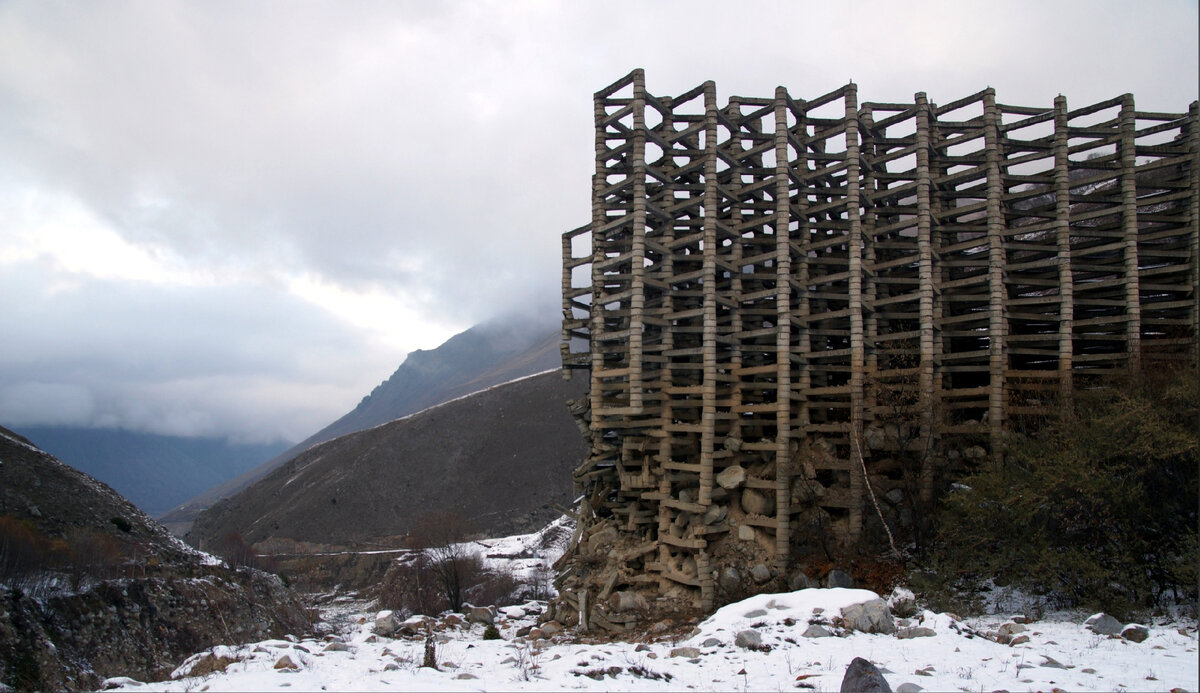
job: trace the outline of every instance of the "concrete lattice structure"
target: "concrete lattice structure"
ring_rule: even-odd
[[[969,462],[1000,458],[1005,432],[1070,396],[1084,374],[1136,366],[1145,358],[1195,359],[1200,316],[1200,112],[1195,102],[1182,114],[1136,112],[1131,94],[1072,110],[1063,96],[1044,107],[1001,105],[991,88],[939,107],[919,92],[911,103],[859,103],[854,83],[809,101],[794,99],[780,86],[772,99],[733,97],[721,108],[711,81],[677,97],[651,96],[637,70],[595,94],[596,156],[591,224],[563,235],[563,365],[590,371],[590,397],[573,406],[590,439],[591,453],[575,475],[583,495],[577,541],[559,566],[568,605],[595,625],[616,629],[630,619],[603,605],[616,590],[674,596],[711,608],[720,567],[762,560],[781,581],[794,568],[796,548],[817,525],[843,547],[856,544],[884,494],[934,495],[937,483]],[[917,487],[902,488],[897,459],[916,460]]]

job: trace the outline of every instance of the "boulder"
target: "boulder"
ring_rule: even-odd
[[[1136,643],[1144,642],[1149,636],[1149,631],[1146,626],[1138,624],[1128,624],[1120,632],[1121,637]]]
[[[771,579],[771,571],[765,564],[760,562],[755,564],[751,569],[751,577],[756,584],[763,584]]]
[[[632,591],[617,591],[612,594],[608,601],[609,607],[618,612],[624,611],[645,610],[649,608],[647,600],[642,594]]]
[[[1084,626],[1093,632],[1104,635],[1116,635],[1121,633],[1123,625],[1121,622],[1106,613],[1100,612],[1089,617],[1085,622]]]
[[[753,541],[756,537],[755,529],[749,525],[738,525],[738,539],[742,541]]]
[[[738,571],[733,566],[726,566],[719,571],[717,579],[718,585],[726,592],[732,592],[739,588],[741,577]]]
[[[675,648],[670,651],[670,658],[680,657],[690,659],[700,657],[701,651],[695,647],[678,647],[680,648]]]
[[[896,693],[918,693],[924,690],[921,686],[910,682],[906,682],[897,687]]]
[[[562,633],[564,628],[562,626],[558,621],[552,620],[541,625],[540,628],[545,637],[550,637]]]
[[[224,672],[230,663],[238,661],[235,657],[218,654],[213,651],[207,651],[190,657],[171,674],[171,679],[205,676],[218,672]]]
[[[789,580],[789,588],[793,591],[797,591],[803,589],[815,588],[819,586],[817,582],[814,581],[801,571],[797,571]]]
[[[742,648],[749,649],[757,649],[762,647],[762,639],[761,634],[757,631],[752,629],[749,629],[738,632],[735,638],[735,645]]]
[[[745,469],[739,465],[732,465],[716,475],[715,480],[720,487],[731,490],[739,487],[744,483],[746,476]]]
[[[741,499],[741,506],[746,513],[767,516],[773,515],[775,509],[774,494],[769,494],[760,490],[751,488],[746,488],[742,490]]]
[[[867,633],[891,634],[895,632],[895,624],[887,604],[880,598],[861,603],[848,606],[842,609],[842,618],[846,627],[852,630]]]
[[[922,637],[932,637],[937,634],[933,629],[926,627],[918,626],[916,627],[903,628],[896,631],[896,637],[899,639],[908,639]]]
[[[349,646],[343,642],[337,641],[332,641],[323,648],[322,652],[326,652],[349,651]]]
[[[703,521],[705,525],[711,525],[723,521],[727,515],[728,507],[724,505],[713,505],[708,508],[703,517]]]
[[[891,693],[891,688],[877,667],[867,660],[857,657],[852,660],[848,667],[839,690],[843,693]]]
[[[618,533],[615,527],[609,524],[598,530],[589,537],[587,541],[587,553],[592,554],[599,553],[604,546],[612,544],[618,537]]]
[[[463,613],[468,623],[477,623],[485,625],[494,625],[495,621],[496,611],[495,606],[483,607],[474,606],[468,603],[464,603],[463,608]]]
[[[910,617],[916,614],[917,608],[915,595],[912,591],[902,587],[895,587],[887,599],[890,610],[897,616],[904,617]]]
[[[723,644],[721,640],[716,638],[710,637],[703,641],[701,644],[702,647],[719,647]]]
[[[275,662],[273,669],[278,670],[283,670],[298,671],[300,667],[293,661],[289,655],[284,655]]]
[[[822,625],[816,624],[812,624],[802,633],[802,637],[811,638],[832,637],[834,633]]]
[[[400,635],[412,637],[429,628],[432,622],[431,618],[420,615],[416,615],[402,622],[395,627],[395,633]]]
[[[848,574],[840,570],[835,569],[830,571],[826,577],[826,586],[830,588],[853,588],[853,580]]]
[[[1003,634],[1012,635],[1016,635],[1016,634],[1025,632],[1029,629],[1025,625],[1012,622],[1006,622],[999,627],[998,632]]]
[[[396,622],[394,612],[390,610],[385,610],[377,613],[372,628],[372,633],[385,637],[392,637],[396,629]]]

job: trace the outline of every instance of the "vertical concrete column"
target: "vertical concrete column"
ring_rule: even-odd
[[[920,442],[927,450],[934,435],[934,337],[935,331],[932,226],[932,182],[930,156],[932,144],[930,134],[932,117],[931,108],[925,93],[920,91],[914,96],[917,108],[915,138],[916,152],[917,229],[919,316],[919,373],[918,377],[920,420]],[[933,456],[927,453],[922,456],[920,473],[919,496],[922,503],[931,503],[933,494]]]
[[[699,504],[710,505],[713,480],[713,457],[716,420],[717,327],[716,261],[718,242],[717,226],[718,220],[717,155],[718,116],[716,100],[715,84],[710,81],[704,84],[705,121],[704,136],[704,193],[702,287],[703,296],[702,327],[702,418]],[[701,598],[703,604],[712,605],[712,583],[702,583]]]
[[[589,393],[591,415],[590,428],[597,436],[603,429],[601,373],[603,367],[603,355],[596,340],[603,331],[603,308],[601,295],[603,287],[601,263],[604,259],[604,229],[607,219],[605,206],[604,191],[607,186],[607,126],[606,97],[602,91],[594,94],[595,152],[595,172],[593,176],[592,209],[592,233],[591,246],[593,254],[591,265],[590,342],[591,361]]]
[[[1069,123],[1067,101],[1064,96],[1060,95],[1054,99],[1054,149],[1055,229],[1057,248],[1057,261],[1059,280],[1059,340],[1058,351],[1059,393],[1064,405],[1069,405],[1072,399],[1073,387],[1073,340],[1074,290],[1071,260],[1070,225],[1071,210],[1069,168]]]
[[[791,302],[790,197],[791,193],[788,149],[788,96],[786,90],[781,86],[776,88],[774,106],[775,125],[774,138],[775,153],[774,220],[776,282],[775,286],[776,328],[776,430],[775,453],[776,477],[776,536],[775,559],[777,570],[786,570],[790,551],[790,485],[792,472],[791,447]]]
[[[646,204],[646,152],[645,91],[644,72],[640,69],[633,72],[633,114],[632,150],[629,156],[632,162],[633,188],[631,238],[631,263],[629,335],[628,342],[629,385],[629,413],[641,414],[643,410],[643,316],[645,301],[644,274],[645,268]]]
[[[1005,376],[1006,366],[1005,345],[1007,328],[1005,304],[1006,292],[1004,281],[1005,253],[1003,246],[1003,235],[1006,225],[1003,209],[1004,184],[1002,174],[1004,155],[1001,143],[1001,114],[995,102],[994,89],[988,88],[983,92],[986,153],[988,265],[989,305],[989,404],[988,411],[991,454],[993,462],[999,463],[1002,458],[1002,442],[1005,412]]]
[[[1121,170],[1120,181],[1122,212],[1122,229],[1124,262],[1125,312],[1127,341],[1126,348],[1130,370],[1136,372],[1140,366],[1141,317],[1138,239],[1136,167],[1136,117],[1132,93],[1121,97],[1121,108],[1119,116],[1119,154]]]
[[[850,433],[851,463],[851,493],[853,501],[850,511],[849,530],[852,538],[857,539],[861,532],[865,485],[868,481],[863,466],[864,454],[863,445],[864,384],[865,354],[862,279],[863,269],[862,264],[864,240],[862,230],[860,184],[860,148],[856,86],[852,83],[846,87],[845,99],[846,181],[846,213],[849,226],[848,250],[848,278],[851,358],[850,363],[851,410]]]

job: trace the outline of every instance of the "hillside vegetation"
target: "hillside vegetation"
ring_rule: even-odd
[[[1193,602],[1197,596],[1197,518],[1200,457],[1200,382],[1195,369],[1156,369],[1133,376],[1107,377],[1076,393],[1074,406],[1051,412],[1041,429],[1027,436],[1014,435],[1002,466],[986,465],[964,478],[944,499],[926,575],[930,594],[964,593],[989,578],[1037,597],[1047,607],[1073,606],[1130,615],[1161,603],[1164,596],[1178,602]]]

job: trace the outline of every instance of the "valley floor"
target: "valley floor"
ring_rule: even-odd
[[[1140,643],[1090,632],[1082,623],[1084,615],[1059,614],[1027,625],[1028,642],[1009,647],[981,636],[1008,621],[1002,614],[966,620],[926,611],[910,619],[910,625],[931,628],[933,636],[901,639],[893,635],[850,633],[842,637],[801,637],[811,620],[825,621],[844,606],[875,596],[863,590],[815,589],[777,595],[761,595],[720,609],[685,640],[638,643],[590,643],[567,637],[531,642],[515,637],[517,628],[534,623],[537,604],[501,610],[497,623],[504,640],[483,640],[481,624],[446,628],[437,645],[438,670],[422,667],[425,640],[373,636],[374,613],[363,603],[336,599],[322,612],[330,633],[319,639],[271,640],[236,648],[214,647],[213,654],[231,659],[224,671],[195,676],[145,685],[125,678],[109,682],[127,691],[388,690],[513,691],[575,690],[588,691],[728,691],[839,690],[847,666],[855,656],[873,661],[895,691],[907,683],[928,691],[1161,691],[1198,689],[1197,627],[1194,621],[1151,624],[1148,638]],[[755,651],[735,645],[735,635],[746,628],[758,631],[763,647]],[[296,668],[276,668],[286,656]]]

